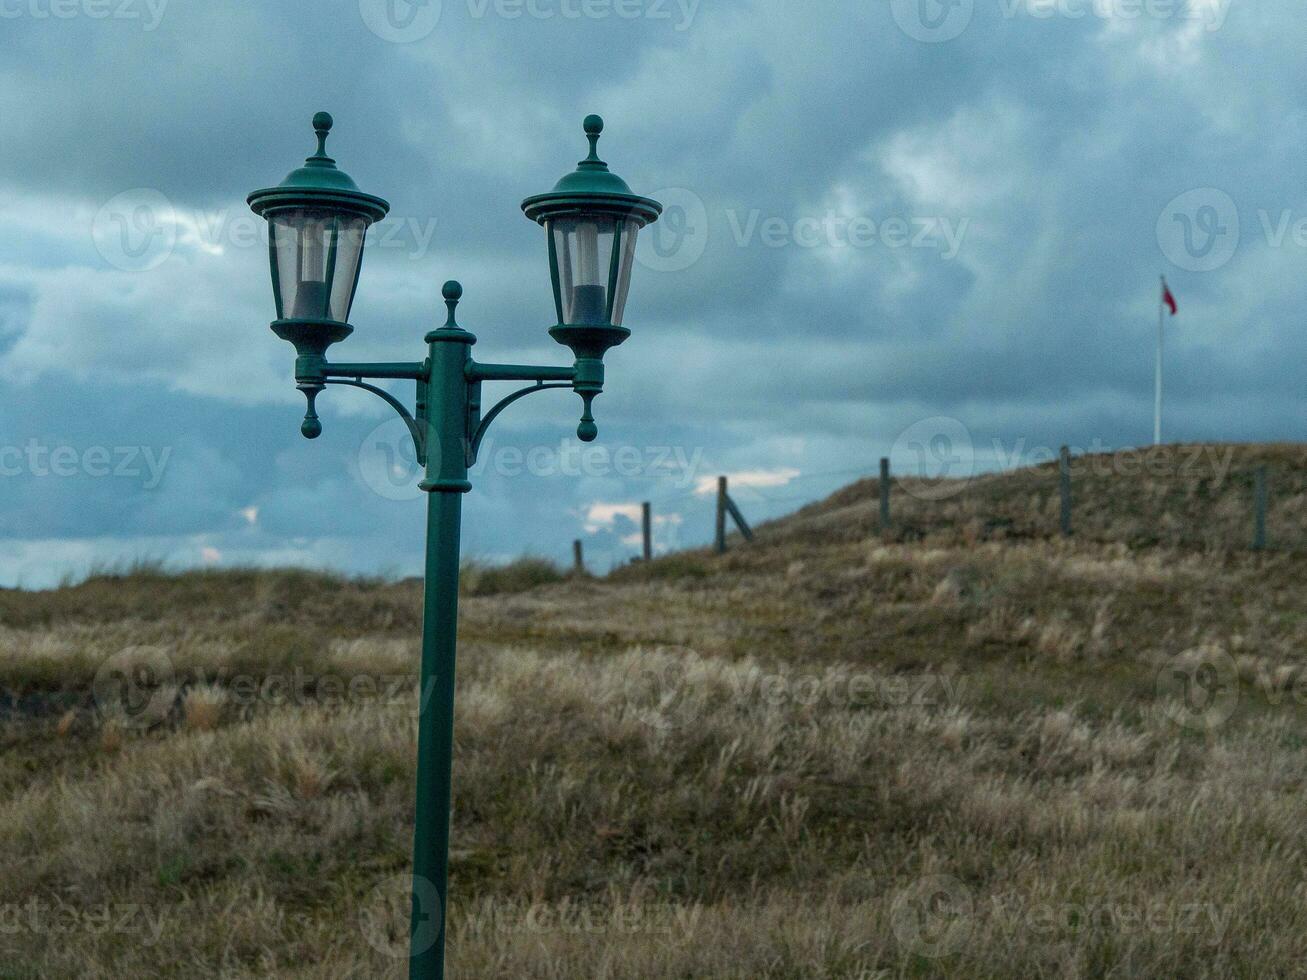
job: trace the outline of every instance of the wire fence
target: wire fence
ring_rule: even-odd
[[[839,541],[877,536],[894,541],[961,538],[965,542],[1066,537],[1096,543],[1118,543],[1132,548],[1169,547],[1219,552],[1252,550],[1282,553],[1307,552],[1307,457],[1298,446],[1172,446],[1112,453],[1075,454],[1066,449],[1052,462],[943,479],[921,475],[919,467],[905,466],[898,472],[883,458],[880,465],[801,474],[770,486],[754,481],[651,496],[642,512],[644,551],[633,558],[666,552],[708,541],[721,552],[780,518],[793,516],[810,529]]]

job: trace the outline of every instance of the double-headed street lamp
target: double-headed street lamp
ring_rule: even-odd
[[[333,118],[325,112],[313,116],[318,150],[278,186],[251,193],[249,207],[269,221],[271,270],[277,315],[272,331],[296,347],[295,378],[309,405],[300,430],[309,439],[322,432],[315,400],[327,384],[347,384],[378,394],[400,414],[410,430],[425,477],[418,486],[429,494],[420,691],[435,693],[420,708],[410,956],[410,978],[443,978],[448,865],[461,499],[472,488],[467,476],[488,426],[508,404],[534,391],[571,386],[584,401],[577,436],[585,442],[597,437],[591,402],[603,389],[605,352],[630,336],[622,324],[638,229],[658,218],[662,205],[636,194],[596,155],[603,119],[593,114],[583,120],[590,153],[549,192],[528,198],[521,205],[527,217],[545,226],[557,322],[548,333],[575,354],[572,367],[480,363],[470,355],[476,337],[456,323],[455,310],[463,288],[452,280],[441,289],[449,313],[444,325],[425,334],[429,354],[423,362],[333,363],[326,359],[327,348],[354,332],[347,319],[357,287],[366,229],[389,212],[387,201],[361,191],[324,151]],[[416,382],[415,408],[411,413],[397,397],[363,379],[408,379]],[[482,414],[483,381],[530,381]]]

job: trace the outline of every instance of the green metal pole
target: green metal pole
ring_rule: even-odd
[[[426,477],[419,486],[429,494],[416,794],[410,960],[410,980],[443,980],[450,824],[462,494],[472,489],[467,479],[467,444],[472,396],[467,371],[475,336],[456,325],[455,308],[462,291],[458,284],[450,281],[443,290],[449,312],[445,326],[426,335],[429,351],[426,439]]]
[[[410,973],[411,980],[440,980],[444,977],[445,915],[448,892],[448,858],[450,825],[460,536],[462,492],[438,491],[429,493],[422,653],[413,873],[414,877]]]

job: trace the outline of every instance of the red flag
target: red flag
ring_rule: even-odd
[[[1162,303],[1169,307],[1172,316],[1177,315],[1178,309],[1176,300],[1164,278],[1162,284]]]

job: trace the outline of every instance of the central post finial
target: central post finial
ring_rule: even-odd
[[[443,327],[453,329],[461,329],[457,323],[455,313],[457,304],[461,298],[463,291],[461,284],[455,280],[450,280],[445,282],[442,288],[442,292],[448,311],[447,320]]]

